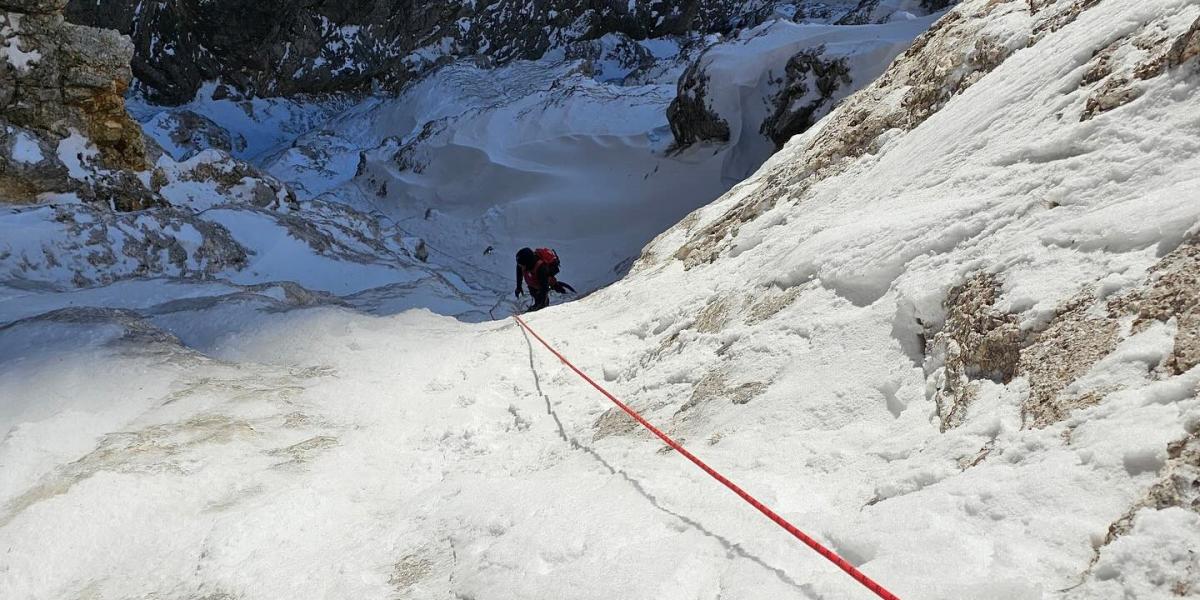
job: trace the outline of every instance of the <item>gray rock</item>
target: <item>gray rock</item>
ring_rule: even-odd
[[[724,143],[730,140],[730,125],[709,107],[707,93],[710,77],[703,69],[703,55],[698,60],[691,64],[679,80],[677,97],[668,108],[667,116],[675,141],[676,147],[681,148],[700,142],[713,142]]]
[[[7,65],[0,66],[4,74],[0,79],[0,116],[15,125],[65,138],[73,129],[86,135],[95,143],[107,165],[113,168],[137,169],[145,166],[144,148],[139,127],[125,112],[124,95],[132,76],[128,64],[133,52],[132,43],[115,32],[63,23],[60,14],[32,14],[0,13],[0,28],[16,39],[23,51],[37,53],[38,58],[29,61],[23,69]]]
[[[909,131],[925,121],[953,97],[969,88],[1005,61],[1015,50],[981,32],[982,18],[977,14],[968,19],[958,11],[951,11],[915,40],[910,48],[900,55],[875,82],[846,99],[819,131],[804,143],[797,160],[775,166],[770,178],[775,184],[761,194],[753,194],[704,226],[687,230],[687,241],[669,254],[684,262],[686,268],[710,262],[729,247],[730,234],[743,224],[758,217],[784,197],[803,198],[812,186],[844,169],[848,158],[856,158],[877,148],[885,133],[892,130]],[[666,251],[650,248],[643,255],[648,262]],[[999,10],[1004,4],[988,4],[986,10]],[[898,104],[894,100],[895,94],[904,97]],[[1030,43],[1036,43],[1036,38],[1031,36]]]
[[[67,0],[0,0],[0,10],[12,12],[35,14],[50,14],[61,13],[68,3]]]
[[[0,127],[0,147],[3,151],[0,155],[0,201],[16,202],[31,199],[44,192],[58,192],[63,193],[72,191],[66,167],[54,158],[54,147],[47,139],[28,129],[9,125]],[[25,146],[25,152],[30,152],[28,146],[32,142],[43,159],[31,162],[18,159],[17,146]]]
[[[5,1],[0,4],[0,34],[5,43],[26,53],[24,61],[0,63],[0,138],[10,149],[0,160],[0,199],[9,202],[30,202],[45,193],[76,193],[80,198],[99,201],[124,209],[141,209],[159,202],[129,171],[146,169],[145,147],[140,127],[125,112],[124,95],[132,76],[128,63],[133,54],[133,45],[118,33],[64,23],[61,12],[64,1]],[[96,162],[82,156],[73,158],[90,173],[73,175],[58,153],[60,141],[75,134],[85,136],[99,153]],[[17,160],[11,150],[18,136],[37,145],[44,159],[33,163]]]
[[[600,39],[572,43],[565,48],[566,59],[585,61],[585,70],[589,75],[605,81],[617,81],[624,80],[648,69],[656,63],[654,57],[645,47],[626,35],[618,33]]]
[[[670,35],[725,33],[747,22],[748,13],[769,15],[775,5],[819,5],[824,3],[768,0],[661,0],[631,3],[626,0],[501,0],[480,4],[441,0],[380,3],[366,0],[295,2],[288,0],[179,0],[171,2],[144,2],[140,0],[71,0],[67,10],[68,19],[77,23],[114,29],[131,36],[136,47],[133,70],[149,99],[174,105],[193,99],[203,81],[222,80],[227,86],[220,94],[271,96],[342,91],[366,91],[376,84],[396,88],[456,58],[478,57],[493,65],[541,56],[549,49],[618,33],[634,40]]]
[[[859,4],[849,12],[839,19],[836,23],[840,25],[857,25],[886,22],[892,16],[893,12],[879,10],[880,0],[860,0]],[[958,3],[958,0],[921,0],[919,6],[926,14],[944,10]]]
[[[760,126],[760,132],[775,142],[777,148],[781,148],[792,137],[807,130],[833,108],[835,93],[841,88],[851,84],[847,62],[844,58],[823,58],[826,49],[822,46],[800,52],[792,57],[786,65],[784,76],[779,80],[780,90],[767,100],[774,110]]]

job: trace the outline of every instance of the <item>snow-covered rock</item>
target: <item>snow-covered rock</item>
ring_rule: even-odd
[[[924,14],[943,10],[956,3],[952,0],[860,0],[853,10],[846,13],[837,20],[837,24],[848,25],[858,25],[912,19],[916,15]]]
[[[667,111],[677,146],[686,147],[699,142],[731,143],[736,149],[725,169],[731,178],[755,169],[795,134],[804,132],[851,93],[877,78],[896,56],[907,48],[914,38],[926,30],[936,18],[926,17],[888,24],[853,27],[835,25],[797,24],[780,19],[743,32],[735,39],[711,46],[690,66],[678,82],[678,95]]]
[[[242,135],[231,133],[210,119],[187,109],[158,113],[152,120],[144,125],[148,133],[153,136],[160,146],[177,160],[186,160],[202,150],[217,149],[226,152],[243,152],[246,148],[246,140]]]

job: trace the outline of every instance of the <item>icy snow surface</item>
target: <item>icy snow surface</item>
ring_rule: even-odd
[[[1187,597],[1200,589],[1200,516],[1184,508],[1136,510],[1129,531],[1105,545],[1107,532],[1158,480],[1168,446],[1200,422],[1200,367],[1168,376],[1145,367],[1169,351],[1177,331],[1170,322],[1129,333],[1087,380],[1114,379],[1122,389],[1044,429],[1022,427],[1019,407],[1029,385],[985,382],[964,425],[942,433],[909,332],[916,322],[937,326],[948,289],[981,270],[1005,281],[1000,303],[1032,328],[1070,296],[1103,282],[1110,295],[1137,283],[1158,259],[1200,228],[1200,87],[1181,69],[1145,82],[1137,100],[1081,123],[1083,68],[1098,50],[1154,19],[1167,19],[1177,31],[1200,18],[1200,5],[1182,0],[1108,0],[1007,60],[910,132],[901,132],[796,198],[779,188],[816,131],[800,136],[747,181],[657,238],[632,274],[584,299],[531,315],[530,323],[587,371],[751,492],[904,598],[1013,600]],[[367,288],[386,280],[409,290],[409,265],[384,274],[367,261],[339,280],[334,263],[285,260],[299,249],[261,212],[215,207],[204,214],[259,249],[238,281],[186,285],[151,279],[65,294],[35,284],[0,291],[0,596],[7,598],[467,598],[866,599],[872,595],[625,420],[508,320],[471,324],[421,309],[423,298]],[[650,152],[666,143],[645,126],[668,98],[661,87],[644,88],[646,109],[606,113],[589,80],[573,80],[557,108],[528,88],[519,65],[500,72],[515,90],[488,111],[436,106],[439,85],[467,85],[481,74],[460,66],[414,90],[406,101],[364,104],[320,137],[377,141],[364,164],[398,209],[389,217],[457,251],[495,234],[495,262],[436,274],[449,289],[489,270],[504,280],[514,235],[526,227],[599,265],[622,258],[602,251],[619,238],[582,239],[579,222],[614,231],[590,199],[621,203],[630,228],[654,229],[630,190],[690,193],[714,184],[653,177],[693,160],[718,178],[722,157],[709,147],[672,160]],[[671,254],[695,232],[754,195],[783,191],[783,201],[735,231],[728,251],[687,271]],[[399,170],[391,156],[406,140],[386,139],[414,110],[456,118],[413,155],[430,157],[422,172]],[[586,180],[568,169],[580,153],[623,173],[632,148],[646,148],[645,180]],[[338,188],[338,202],[378,211],[379,189],[356,180]],[[499,130],[534,126],[548,135],[533,147],[492,145]],[[269,278],[275,271],[345,296],[311,298]],[[992,25],[1021,36],[1029,14],[1014,1]],[[569,209],[545,210],[568,182],[590,192]],[[508,204],[445,185],[466,176]],[[354,151],[329,143],[335,163]],[[601,132],[585,126],[620,114]],[[969,0],[963,12],[995,3]]]

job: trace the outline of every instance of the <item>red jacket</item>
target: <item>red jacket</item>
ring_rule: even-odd
[[[518,288],[522,278],[530,291],[553,288],[557,283],[556,277],[549,274],[548,264],[540,260],[532,268],[528,269],[521,265],[517,265]]]
[[[517,268],[517,287],[520,288],[523,278],[530,291],[554,289],[558,283],[554,276],[558,272],[559,258],[553,250],[546,248],[539,248],[533,253],[537,260],[530,268],[518,263]]]

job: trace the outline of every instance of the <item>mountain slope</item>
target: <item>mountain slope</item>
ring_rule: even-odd
[[[1200,589],[1200,517],[1195,510],[1200,374],[1199,176],[1200,6],[1183,0],[1072,2],[968,0],[941,20],[875,82],[787,145],[746,182],[657,237],[625,279],[582,300],[532,315],[529,322],[587,371],[756,495],[905,598],[1183,598]],[[0,588],[16,597],[274,598],[278,597],[643,598],[867,598],[872,596],[629,423],[507,321],[470,325],[422,311],[375,317],[349,306],[298,306],[296,299],[234,292],[221,301],[177,301],[147,310],[65,309],[0,327],[0,393],[12,429],[0,446]]]
[[[204,82],[223,80],[229,93],[251,97],[370,90],[374,84],[398,88],[458,58],[474,58],[500,66],[517,59],[537,59],[551,49],[616,33],[640,40],[670,36],[726,33],[773,15],[775,5],[787,5],[795,15],[796,5],[768,0],[697,0],[648,2],[557,0],[503,0],[482,4],[453,0],[429,2],[310,2],[219,0],[188,0],[165,3],[140,0],[74,0],[68,4],[68,16],[73,22],[117,30],[132,37],[136,48],[133,70],[147,95],[157,101],[174,104],[190,101]],[[799,2],[820,18],[849,13],[855,2]],[[941,10],[948,3],[942,2],[927,11]]]
[[[624,273],[646,242],[690,211],[719,196],[767,159],[776,145],[766,123],[799,112],[811,117],[829,110],[833,101],[868,83],[936,17],[906,14],[906,18],[876,25],[839,26],[777,18],[727,40],[668,37],[639,41],[618,34],[556,48],[540,59],[487,68],[466,60],[448,64],[394,96],[248,99],[221,96],[219,85],[207,84],[195,100],[179,107],[156,106],[135,97],[129,110],[145,128],[150,148],[163,154],[135,176],[125,173],[157,207],[140,216],[103,215],[102,222],[137,222],[77,227],[67,207],[15,209],[12,222],[39,232],[0,242],[0,266],[10,286],[91,286],[137,277],[207,278],[254,285],[285,279],[317,291],[349,294],[383,286],[390,275],[398,286],[369,293],[376,307],[384,295],[407,295],[389,306],[421,306],[475,320],[510,310],[501,297],[511,294],[511,248],[532,244],[554,245],[569,264],[571,282],[584,292],[607,285]],[[683,144],[672,135],[668,108],[679,99],[678,79],[694,63],[715,88],[738,94],[692,99],[738,124],[726,141]],[[805,105],[806,82],[775,77],[791,56],[804,56],[809,64],[847,66],[845,73],[820,96],[821,113]],[[80,181],[104,181],[111,172],[82,158]],[[338,260],[365,279],[330,277],[330,266]],[[257,254],[279,256],[284,249],[295,254],[288,263],[253,260]],[[58,155],[47,150],[38,168],[57,168]],[[41,200],[72,201],[98,195],[81,193],[74,197],[38,195]],[[811,124],[802,118],[784,129],[798,132]],[[462,280],[437,281],[435,273],[454,273]],[[69,137],[68,141],[91,152],[86,139]],[[412,272],[432,273],[415,281]]]

